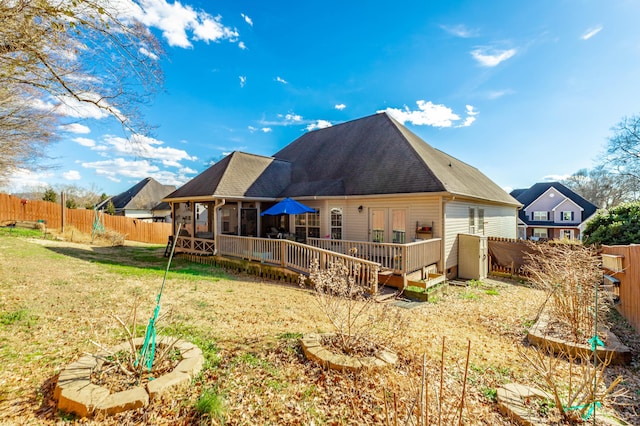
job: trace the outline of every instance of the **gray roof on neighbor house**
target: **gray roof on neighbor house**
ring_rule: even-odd
[[[156,205],[168,194],[177,188],[173,185],[163,185],[151,177],[147,177],[125,191],[104,201],[97,205],[98,209],[103,208],[110,200],[118,211],[130,209],[139,210],[149,210]]]
[[[289,183],[291,165],[287,162],[267,157],[235,151],[197,176],[169,195],[164,199],[173,199],[189,197],[238,197],[277,198],[281,192]]]
[[[427,144],[416,135],[385,113],[381,113],[304,134],[270,158],[238,152],[234,152],[193,179],[165,199],[209,196],[282,198],[287,197],[324,196],[347,196],[420,193],[448,193],[518,206],[518,202],[477,169]]]
[[[535,184],[529,188],[523,189],[515,189],[510,194],[525,206],[519,212],[519,218],[528,225],[540,225],[549,224],[549,222],[534,222],[528,217],[525,211],[526,207],[532,203],[552,187],[574,202],[582,208],[582,221],[586,220],[596,212],[597,206],[584,198],[559,182],[543,182]]]

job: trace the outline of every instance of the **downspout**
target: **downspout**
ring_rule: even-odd
[[[213,216],[213,224],[214,246],[214,253],[212,254],[216,255],[218,251],[218,246],[217,217],[218,209],[225,205],[226,203],[226,199],[222,198],[224,199],[216,200],[214,203]]]

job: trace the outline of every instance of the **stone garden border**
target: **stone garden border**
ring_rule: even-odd
[[[565,354],[574,357],[584,356],[591,357],[593,351],[590,345],[574,343],[555,337],[547,335],[545,331],[548,326],[549,318],[545,315],[541,315],[537,322],[531,327],[528,333],[527,338],[530,343],[541,348],[552,350],[556,354]],[[600,362],[611,358],[611,364],[629,364],[632,358],[631,349],[621,343],[618,337],[608,330],[606,339],[607,347],[597,347],[596,352]]]
[[[119,392],[112,393],[107,389],[92,383],[90,379],[91,373],[98,367],[100,362],[97,357],[88,355],[82,357],[77,361],[68,365],[59,375],[54,393],[54,398],[57,402],[57,409],[84,417],[100,414],[110,415],[129,410],[146,407],[152,399],[156,398],[168,391],[186,387],[197,374],[202,370],[204,363],[204,357],[202,351],[194,344],[178,339],[173,346],[180,351],[182,358],[174,370],[147,383],[146,388],[138,387]],[[174,339],[167,337],[158,337],[156,344],[172,344]],[[113,348],[113,352],[130,349],[129,343],[124,343]],[[136,338],[133,342],[136,347],[142,347],[145,338]]]
[[[322,337],[335,335],[331,333],[322,334],[312,333],[302,337],[301,340],[302,349],[307,359],[314,361],[326,368],[341,371],[358,371],[362,369],[377,368],[384,368],[396,364],[398,359],[398,355],[387,349],[381,349],[375,356],[357,357],[334,353],[322,345]]]

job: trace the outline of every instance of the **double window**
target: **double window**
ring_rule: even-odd
[[[534,211],[532,214],[532,220],[537,221],[547,221],[549,217],[548,212],[546,211]]]
[[[297,215],[295,215],[295,231],[297,237],[303,239],[307,237],[311,237],[320,238],[320,211],[318,210],[314,213],[308,213]]]

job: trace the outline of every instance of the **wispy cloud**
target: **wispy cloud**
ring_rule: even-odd
[[[494,67],[498,65],[504,61],[512,57],[517,53],[517,49],[508,49],[504,50],[491,48],[482,47],[484,48],[478,48],[471,51],[471,55],[481,66],[490,67]]]
[[[186,151],[170,147],[164,146],[164,142],[158,140],[150,137],[140,135],[136,135],[130,139],[109,135],[104,136],[104,142],[108,147],[109,154],[130,156],[143,158],[149,160],[154,160],[163,161],[168,164],[177,166],[179,161],[185,160],[196,161],[197,157],[189,155]]]
[[[143,47],[142,46],[139,50],[140,53],[149,58],[153,60],[157,60],[160,58],[156,54]]]
[[[283,84],[288,84],[288,82],[279,76],[278,75],[275,79],[275,81],[276,81]]]
[[[248,25],[253,26],[253,22],[251,18],[243,13],[241,13],[241,16],[245,21]]]
[[[240,83],[240,87],[242,88],[244,87],[246,83],[246,78],[247,80],[246,76],[239,76]]]
[[[403,124],[408,122],[414,125],[424,125],[436,127],[453,127],[455,122],[461,121],[461,117],[450,108],[444,105],[435,104],[430,101],[419,100],[415,103],[419,106],[417,110],[410,110],[406,105],[403,109],[395,108],[389,108],[377,112],[386,112]],[[466,105],[466,116],[464,120],[458,127],[465,127],[470,125],[476,120],[475,116],[479,113],[470,105]]]
[[[603,29],[603,25],[598,25],[598,26],[587,29],[581,36],[580,38],[583,40],[588,40],[593,37],[597,34]]]
[[[71,124],[67,124],[59,126],[59,129],[65,132],[77,134],[89,134],[91,131],[89,127],[85,125],[77,123],[69,123]]]
[[[346,105],[341,103],[342,104],[337,104],[333,107],[337,110],[344,110],[346,107]]]
[[[543,177],[543,181],[550,182],[555,182],[564,180],[570,177],[572,175],[568,174],[562,175],[551,174],[553,175],[548,175]]]
[[[306,130],[309,131],[331,127],[332,126],[331,122],[330,122],[326,120],[315,120],[317,121],[311,123],[306,126]]]
[[[242,41],[241,40],[238,44],[238,47],[243,50],[246,50],[247,48],[244,42]]]
[[[447,25],[442,25],[439,27],[448,33],[457,37],[464,38],[469,38],[478,36],[478,31],[467,28],[464,24],[460,24],[458,25],[449,26]]]
[[[53,178],[53,173],[49,171],[35,171],[24,169],[17,169],[8,179],[4,187],[7,192],[19,192],[32,190],[34,188],[41,188],[49,186],[49,179]]]
[[[82,146],[89,147],[91,148],[96,146],[96,142],[93,139],[81,137],[77,137],[72,140]]]
[[[260,131],[263,133],[268,133],[272,132],[272,128],[268,127],[257,128],[252,126],[248,126],[248,128],[251,133],[255,133],[256,131]]]

